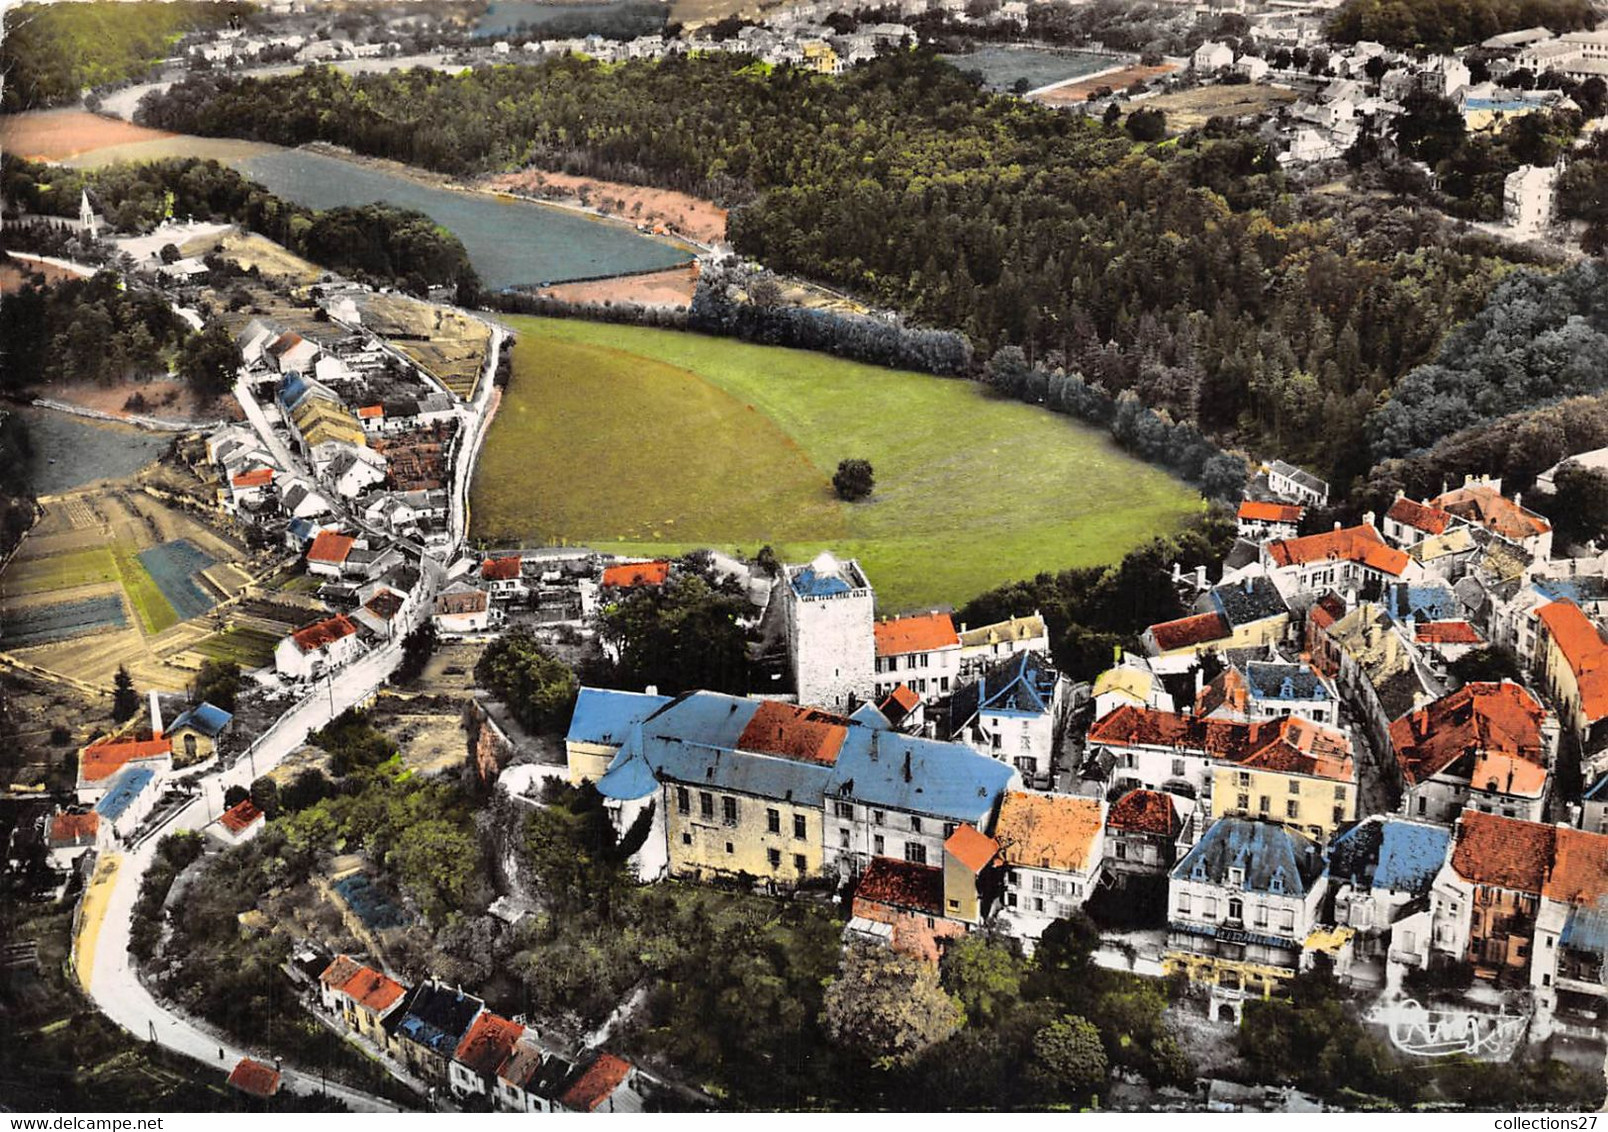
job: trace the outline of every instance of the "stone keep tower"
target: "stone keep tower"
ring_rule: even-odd
[[[856,560],[842,561],[825,551],[807,565],[785,567],[785,593],[789,660],[800,704],[841,712],[851,710],[851,699],[862,703],[873,697],[875,677],[874,592]]]

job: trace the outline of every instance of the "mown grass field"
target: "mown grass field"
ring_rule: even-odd
[[[1112,561],[1150,536],[1175,530],[1200,504],[1188,486],[1123,453],[1101,432],[1040,409],[996,398],[974,383],[882,369],[808,352],[764,347],[690,334],[562,320],[509,318],[516,335],[514,376],[478,464],[471,500],[472,536],[494,544],[580,543],[618,552],[675,553],[707,544],[753,551],[766,542],[794,562],[827,547],[861,558],[885,613],[964,601],[990,587],[1038,572]],[[878,487],[871,500],[849,506],[834,498],[829,476],[845,457],[865,457],[874,464]]]
[[[266,630],[240,626],[233,626],[197,642],[193,647],[195,651],[213,660],[238,663],[243,669],[253,669],[271,662],[279,637]]]
[[[101,546],[40,558],[20,558],[6,572],[0,586],[0,596],[18,597],[97,584],[118,582],[119,577],[117,567],[109,550]]]

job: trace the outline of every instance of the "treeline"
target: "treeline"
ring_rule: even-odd
[[[670,8],[666,5],[648,0],[623,0],[623,2],[594,6],[579,6],[572,11],[559,4],[542,10],[542,19],[517,22],[505,33],[489,37],[517,43],[531,40],[577,38],[595,35],[610,39],[626,41],[640,37],[677,33],[679,26],[668,28]]]
[[[76,3],[22,4],[5,11],[0,39],[0,71],[6,78],[0,97],[0,111],[13,112],[76,101],[83,89],[144,75],[169,54],[173,44],[187,32],[224,27],[251,10],[245,3],[179,0],[169,3],[126,3],[113,0]]]
[[[30,466],[33,453],[31,439],[25,421],[14,412],[0,410],[0,556],[4,556],[16,545],[34,521],[36,506],[33,493]]]
[[[151,290],[125,289],[115,272],[103,271],[90,278],[68,279],[46,288],[26,286],[0,304],[0,391],[12,393],[62,381],[84,381],[109,384],[134,376],[169,373],[169,363],[190,332],[163,296]]]
[[[110,226],[122,231],[147,232],[174,215],[239,224],[330,270],[384,284],[399,283],[418,293],[433,285],[462,284],[479,289],[468,256],[459,238],[422,213],[381,204],[314,210],[282,200],[257,183],[212,159],[173,158],[138,164],[118,164],[90,171],[46,165],[7,155],[0,159],[0,178],[6,198],[28,211],[76,217],[83,189],[99,202]]]
[[[1594,133],[1580,146],[1570,152],[1558,179],[1556,203],[1559,215],[1563,219],[1584,221],[1587,225],[1582,237],[1582,245],[1587,254],[1598,255],[1608,249],[1608,137],[1599,131]],[[1594,78],[1590,81],[1608,88],[1600,79]]]
[[[1114,396],[1130,388],[1150,407],[1311,464],[1339,483],[1366,470],[1361,424],[1380,393],[1437,349],[1443,330],[1474,313],[1514,252],[1482,234],[1455,231],[1437,216],[1356,196],[1290,193],[1267,142],[1226,128],[1187,134],[1175,144],[1138,146],[1115,128],[979,91],[974,83],[926,52],[894,53],[833,80],[784,67],[766,75],[740,58],[696,56],[604,68],[576,58],[448,75],[424,71],[347,77],[327,69],[262,80],[195,77],[146,102],[141,117],[149,125],[203,134],[243,136],[292,145],[317,139],[459,175],[525,164],[697,193],[736,206],[729,230],[736,249],[779,271],[816,279],[903,312],[918,324],[960,330],[984,357],[1007,343],[1021,346],[1031,364],[1082,373]]]
[[[1376,458],[1407,455],[1441,439],[1523,408],[1560,398],[1608,389],[1608,266],[1591,259],[1552,275],[1516,271],[1497,286],[1484,309],[1449,335],[1435,360],[1411,371],[1368,421],[1368,433]]]
[[[1558,33],[1597,26],[1596,12],[1589,0],[1347,0],[1326,23],[1327,38],[1342,43],[1374,40],[1392,48],[1443,51],[1480,42],[1495,35],[1540,25]]]

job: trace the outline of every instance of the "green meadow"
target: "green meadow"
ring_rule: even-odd
[[[885,613],[960,603],[996,585],[1043,571],[1110,562],[1153,535],[1172,532],[1201,505],[1190,487],[1120,451],[1102,432],[1041,409],[996,397],[976,383],[884,369],[811,352],[765,347],[694,334],[565,320],[507,317],[517,337],[511,381],[480,458],[471,495],[471,537],[492,545],[584,544],[606,551],[669,555],[708,545],[751,552],[769,542],[785,560],[800,561],[825,548],[861,559]],[[870,500],[848,505],[835,498],[829,480],[840,459],[863,456],[874,465],[877,487]]]

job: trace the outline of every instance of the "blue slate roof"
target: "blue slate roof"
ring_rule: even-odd
[[[1559,938],[1559,946],[1592,953],[1602,956],[1608,956],[1608,913],[1591,907],[1571,907]]]
[[[658,788],[659,784],[652,768],[636,743],[632,743],[629,750],[622,749],[611,762],[605,773],[596,784],[599,792],[603,797],[623,801],[637,800],[653,794]]]
[[[1364,888],[1404,892],[1420,895],[1428,891],[1435,876],[1445,861],[1452,834],[1450,828],[1396,819],[1375,817],[1363,822],[1338,836],[1331,845],[1328,872],[1337,881],[1343,880]]]
[[[108,822],[115,822],[125,814],[138,796],[150,786],[155,777],[155,771],[146,767],[130,767],[124,769],[113,781],[107,792],[95,807],[95,812]]]
[[[800,596],[813,597],[826,597],[849,592],[852,587],[839,576],[818,574],[812,566],[806,566],[792,577],[792,586]]]
[[[1459,620],[1467,616],[1466,610],[1450,586],[1440,583],[1417,584],[1395,583],[1387,587],[1386,604],[1388,615],[1395,621],[1422,620],[1432,621]]]
[[[1586,788],[1583,795],[1584,800],[1597,801],[1608,800],[1608,773],[1605,773]]]
[[[228,726],[232,719],[232,714],[210,703],[203,703],[182,713],[171,726],[171,730],[175,732],[187,728],[192,728],[214,739]]]
[[[890,730],[892,726],[886,715],[874,705],[867,703],[858,708],[848,717],[855,723],[878,730]]]
[[[1049,711],[1059,673],[1035,652],[1018,654],[986,672],[979,681],[979,710],[1000,713],[1039,715]]]
[[[630,732],[631,728],[670,702],[669,697],[606,689],[583,687],[580,691],[566,738],[570,742],[582,742],[613,746],[623,744]]]
[[[1570,578],[1537,578],[1532,583],[1533,588],[1539,593],[1553,601],[1568,600],[1580,605],[1608,601],[1608,579],[1600,576],[1578,576]]]
[[[309,393],[311,387],[298,371],[289,371],[282,377],[277,397],[280,403],[287,411],[294,410]]]
[[[316,535],[319,528],[306,518],[295,518],[290,521],[287,528],[290,534],[299,541],[305,543],[310,542]]]
[[[1243,870],[1242,888],[1246,891],[1303,897],[1324,868],[1318,848],[1313,841],[1278,824],[1242,819],[1222,819],[1214,823],[1186,857],[1173,869],[1172,878],[1202,880],[1218,884],[1228,883],[1231,867]]]
[[[402,1009],[392,1016],[395,1021],[394,1032],[447,1058],[454,1056],[458,1045],[484,1006],[483,1000],[437,983],[425,982],[414,988]]]
[[[1231,626],[1239,626],[1288,613],[1288,608],[1271,579],[1263,575],[1253,575],[1238,582],[1219,586],[1210,591],[1211,604]]]
[[[1254,661],[1245,666],[1245,677],[1252,694],[1259,699],[1315,701],[1328,699],[1328,689],[1309,665]]]
[[[958,821],[985,823],[1000,795],[1017,777],[1010,766],[979,754],[964,745],[851,727],[834,767],[827,793],[831,796]]]

